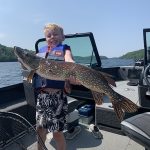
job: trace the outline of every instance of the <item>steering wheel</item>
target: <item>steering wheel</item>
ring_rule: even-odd
[[[144,79],[146,82],[149,87],[150,85],[150,75],[149,77],[150,73],[150,63],[145,69],[143,75],[144,73]]]

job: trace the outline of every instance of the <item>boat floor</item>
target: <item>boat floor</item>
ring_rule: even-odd
[[[119,81],[117,82],[116,83],[116,87],[113,87],[114,90],[120,94],[128,98],[132,101],[138,105],[139,105],[138,89],[138,86],[129,86],[127,83],[130,81]]]
[[[89,125],[81,123],[80,122],[81,129],[82,129],[79,135],[77,135],[74,139],[65,141],[67,142],[67,150],[144,150],[145,148],[132,140],[129,137],[113,133],[106,131],[100,130],[103,136],[103,139],[96,139],[90,131],[88,130],[89,126]],[[139,105],[138,94],[138,87],[136,86],[128,86],[127,83],[129,81],[122,81],[120,82],[116,82],[117,86],[117,87],[114,88],[114,90],[126,97],[127,97],[133,101],[135,103]],[[52,136],[49,132],[49,134],[51,137],[51,139],[47,139],[45,143],[48,149],[50,150],[54,150],[55,148],[55,143],[53,139],[52,140]],[[28,150],[35,150],[37,146],[37,142],[34,143],[28,147]]]
[[[144,147],[143,147],[126,136],[124,136],[101,130],[100,132],[102,133],[103,137],[103,139],[96,139],[93,135],[88,129],[88,125],[82,124],[80,124],[81,128],[81,132],[73,139],[72,140],[68,140],[66,141],[67,145],[67,150],[144,150]],[[55,142],[52,138],[52,136],[49,132],[49,137],[51,137],[51,139],[47,139],[45,143],[46,147],[49,149],[47,150],[55,150]],[[28,147],[28,150],[36,150],[37,146],[37,142],[34,143]]]

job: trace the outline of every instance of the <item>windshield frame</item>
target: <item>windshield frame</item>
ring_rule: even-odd
[[[147,33],[149,33],[149,35],[150,35],[150,28],[145,28],[145,29],[143,29],[143,40],[144,40],[144,66],[147,66],[150,60],[148,60],[148,57],[150,57],[150,56],[148,56],[148,39],[147,39]],[[150,43],[149,43],[150,46]],[[150,36],[149,37],[150,37]],[[150,39],[149,39],[150,40]],[[150,55],[150,54],[149,55]]]

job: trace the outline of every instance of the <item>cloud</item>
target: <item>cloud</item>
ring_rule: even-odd
[[[48,21],[46,20],[53,20],[53,17],[51,16],[46,16],[48,15],[41,13],[39,13],[34,15],[30,18],[32,18],[32,22],[35,24],[42,24],[46,22]]]
[[[34,24],[39,24],[44,22],[45,20],[45,16],[42,14],[37,14],[32,16],[32,20]]]
[[[39,24],[39,23],[43,22],[43,18],[41,17],[35,17],[33,20],[33,21],[35,24]]]
[[[2,33],[0,33],[0,39],[4,39],[6,36],[6,34]]]

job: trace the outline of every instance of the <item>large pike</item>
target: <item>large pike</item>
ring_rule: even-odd
[[[102,94],[104,94],[108,96],[112,104],[118,118],[121,120],[123,119],[124,112],[133,112],[137,111],[138,107],[136,104],[135,104],[130,100],[114,91],[109,84],[109,78],[111,77],[105,76],[107,75],[103,73],[82,65],[69,62],[57,61],[46,59],[39,57],[32,53],[27,50],[19,48],[20,47],[14,47],[14,52],[18,59],[31,73],[33,75],[35,72],[42,77],[49,79],[56,80],[63,80],[69,79],[70,76],[72,76],[81,84],[85,87],[91,90],[93,95],[93,100],[94,98],[95,102],[101,104],[102,102]]]

